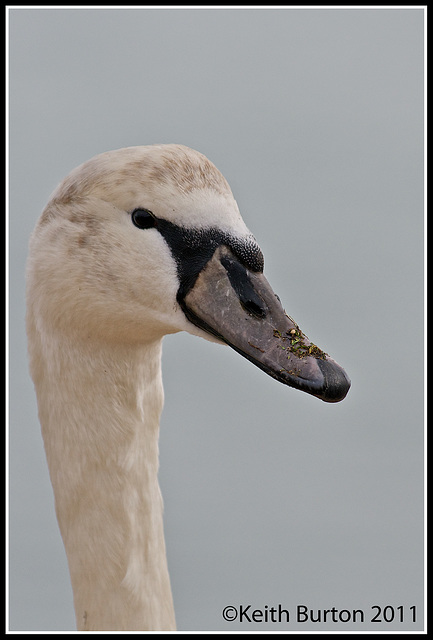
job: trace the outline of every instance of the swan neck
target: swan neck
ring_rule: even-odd
[[[175,628],[173,604],[167,567],[162,514],[162,500],[157,478],[159,421],[163,403],[163,392],[161,374],[161,340],[139,348],[112,344],[106,348],[93,342],[88,348],[84,342],[67,343],[63,338],[60,346],[52,337],[33,358],[33,370],[46,453],[55,496],[56,512],[66,550],[73,589],[78,630],[171,630]]]

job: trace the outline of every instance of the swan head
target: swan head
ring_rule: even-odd
[[[156,340],[166,334],[184,330],[217,342],[226,343],[277,380],[329,402],[340,401],[347,393],[351,384],[344,370],[308,339],[285,311],[263,274],[264,259],[256,240],[244,223],[227,181],[206,156],[181,145],[154,145],[127,148],[101,154],[72,171],[53,193],[37,224],[31,240],[27,276],[28,314],[37,330],[71,339],[140,344]]]

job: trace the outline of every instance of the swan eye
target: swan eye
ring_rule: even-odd
[[[150,211],[146,209],[137,209],[132,212],[132,220],[135,226],[141,229],[148,229],[154,227],[156,223],[155,219]]]

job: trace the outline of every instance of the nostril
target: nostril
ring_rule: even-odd
[[[246,299],[240,296],[240,301],[243,308],[250,314],[256,316],[254,317],[262,318],[266,317],[266,310],[262,304],[261,306],[261,300],[256,296],[256,300]]]
[[[261,319],[267,316],[267,308],[263,300],[257,293],[245,267],[236,260],[226,256],[221,259],[221,263],[226,270],[231,285],[238,297],[241,305],[249,314]]]

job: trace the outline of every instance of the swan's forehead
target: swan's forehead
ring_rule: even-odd
[[[77,196],[91,195],[113,203],[122,210],[131,211],[136,208],[145,208],[150,210],[158,217],[163,218],[179,226],[196,229],[214,227],[242,236],[249,234],[227,181],[219,171],[203,154],[182,145],[154,145],[142,147],[131,147],[99,155],[72,172],[60,187],[56,196],[64,200],[69,200]]]

